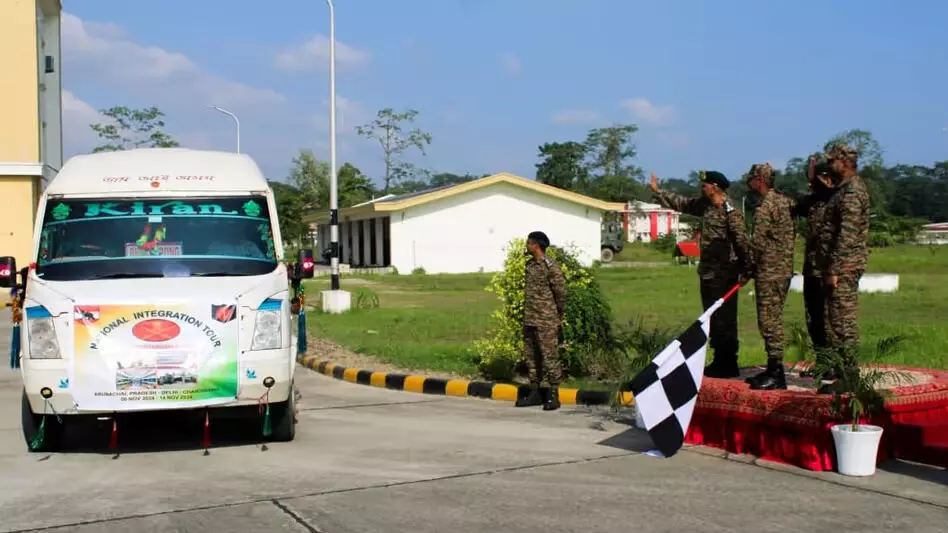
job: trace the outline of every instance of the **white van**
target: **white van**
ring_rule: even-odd
[[[203,417],[215,410],[269,404],[273,440],[290,441],[295,435],[293,387],[296,349],[290,284],[313,276],[312,250],[305,250],[288,274],[273,194],[255,162],[245,154],[176,149],[144,149],[83,155],[70,159],[44,191],[38,205],[31,263],[18,273],[13,257],[0,258],[0,286],[15,287],[23,295],[20,364],[23,382],[22,419],[24,436],[35,452],[55,450],[60,444],[63,426],[83,415],[104,419],[153,410],[199,410]],[[35,439],[45,417],[44,438]],[[255,408],[246,412],[263,423]]]

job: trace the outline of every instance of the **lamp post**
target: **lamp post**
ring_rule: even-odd
[[[338,199],[337,164],[336,157],[336,106],[335,83],[335,44],[334,5],[333,0],[325,0],[329,10],[329,86],[330,96],[329,100],[330,114],[330,229],[331,254],[330,258],[331,274],[331,290],[324,293],[323,302],[324,310],[332,312],[343,312],[349,309],[351,304],[351,295],[344,291],[340,290],[339,269],[340,246],[339,240]]]
[[[213,109],[229,116],[233,119],[236,125],[236,138],[237,144],[236,151],[239,155],[240,151],[240,124],[239,120],[236,115],[225,109],[219,106],[211,105],[209,108]]]
[[[331,255],[330,259],[331,267],[331,290],[340,290],[339,275],[339,239],[338,216],[338,189],[336,165],[336,112],[335,89],[335,43],[334,20],[334,7],[333,0],[325,0],[329,10],[329,75],[330,95],[329,99],[330,115],[329,123],[330,135],[330,227]]]

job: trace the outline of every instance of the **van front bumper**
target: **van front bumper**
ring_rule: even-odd
[[[249,351],[242,353],[239,360],[236,397],[225,403],[207,404],[201,401],[195,401],[188,404],[169,406],[160,402],[135,402],[114,410],[89,410],[77,405],[72,392],[73,384],[69,382],[68,366],[72,361],[61,359],[31,359],[24,357],[21,361],[21,370],[25,390],[31,409],[35,414],[56,413],[64,416],[81,415],[111,414],[115,412],[137,412],[200,409],[220,409],[256,405],[263,401],[277,403],[287,401],[290,397],[295,368],[295,345],[292,349]],[[40,392],[47,387],[53,394],[46,400]],[[272,377],[273,383],[269,390],[263,383]],[[122,402],[116,402],[117,408]]]

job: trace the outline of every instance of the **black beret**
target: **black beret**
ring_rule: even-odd
[[[721,173],[717,171],[700,171],[700,177],[701,181],[717,185],[719,187],[723,190],[725,190],[729,187],[730,183],[726,177]]]
[[[527,238],[535,242],[544,248],[549,246],[550,242],[546,234],[540,231],[534,231],[529,234]]]

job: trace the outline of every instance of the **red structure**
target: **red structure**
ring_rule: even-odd
[[[829,428],[837,422],[831,420],[829,412],[830,395],[817,395],[812,388],[793,387],[780,391],[751,391],[742,378],[733,380],[704,378],[685,442],[723,449],[732,453],[747,454],[816,471],[836,470],[834,442]],[[894,397],[886,401],[885,411],[877,414],[871,422],[884,428],[878,462],[894,457],[948,468],[948,372],[924,369],[899,368],[925,378],[917,383],[892,389]],[[748,376],[760,369],[745,369]]]

